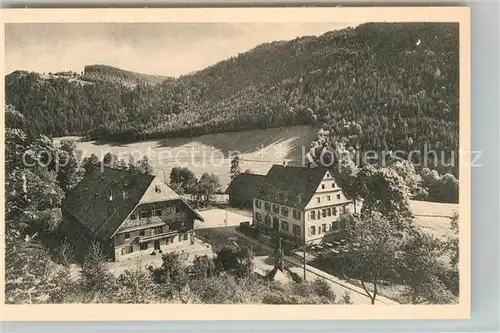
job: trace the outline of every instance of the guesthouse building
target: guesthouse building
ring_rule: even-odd
[[[64,229],[68,238],[75,246],[77,254],[81,258],[86,252],[92,242],[97,242],[101,247],[110,261],[118,261],[143,255],[156,254],[167,251],[182,244],[188,245],[194,243],[194,222],[204,219],[167,185],[155,176],[128,171],[104,167],[99,167],[86,174],[82,180],[67,194],[62,206]]]
[[[261,183],[258,191],[253,200],[253,219],[254,223],[265,229],[272,229],[278,232],[285,238],[300,244],[318,244],[342,234],[345,230],[344,220],[339,217],[353,209],[353,202],[347,199],[329,170],[325,168],[312,168],[291,166],[273,165]]]

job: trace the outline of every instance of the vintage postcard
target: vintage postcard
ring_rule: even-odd
[[[2,209],[2,320],[127,320],[449,318],[468,318],[470,310],[470,165],[480,157],[470,152],[470,24],[468,7],[417,7],[407,8],[48,9],[8,9],[1,11],[2,117],[3,202]]]

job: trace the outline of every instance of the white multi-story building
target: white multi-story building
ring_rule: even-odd
[[[345,227],[339,217],[352,209],[353,202],[347,199],[340,188],[336,183],[330,171],[324,168],[312,168],[274,165],[262,181],[260,188],[253,200],[253,219],[254,223],[268,229],[279,231],[284,238],[292,239],[299,243],[320,243],[327,236],[334,236],[343,232]]]

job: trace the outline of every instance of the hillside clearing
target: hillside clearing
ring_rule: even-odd
[[[254,173],[266,174],[273,164],[282,164],[285,158],[290,165],[300,165],[304,150],[308,151],[310,144],[316,136],[318,129],[310,126],[293,126],[258,130],[212,134],[187,138],[169,138],[158,140],[144,141],[127,144],[120,144],[109,142],[77,142],[77,147],[87,156],[94,154],[101,158],[108,152],[113,153],[127,161],[131,154],[137,160],[147,155],[158,177],[165,178],[168,183],[170,170],[175,166],[189,167],[198,178],[205,172],[217,174],[224,190],[230,182],[230,162],[232,157],[240,152],[242,162],[241,167],[242,171],[249,169]],[[78,140],[78,136],[55,138],[56,143],[65,139]]]

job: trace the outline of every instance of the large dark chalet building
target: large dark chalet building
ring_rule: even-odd
[[[139,174],[128,171],[109,168],[97,168],[85,175],[80,183],[68,193],[63,203],[62,210],[67,236],[76,246],[77,253],[80,257],[85,254],[91,242],[97,241],[104,250],[109,260],[116,261],[160,251],[165,252],[181,243],[188,244],[194,242],[193,226],[195,220],[203,221],[202,217],[168,186],[156,177],[151,175]]]

